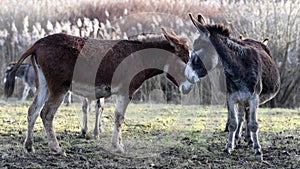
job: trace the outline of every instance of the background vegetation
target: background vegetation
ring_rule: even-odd
[[[187,12],[201,13],[208,18],[208,22],[221,22],[230,27],[233,31],[233,36],[238,37],[239,34],[256,39],[262,39],[265,37],[270,37],[269,47],[280,70],[282,85],[279,94],[266,106],[277,107],[300,107],[300,68],[299,64],[300,60],[300,19],[299,15],[300,9],[300,0],[267,0],[263,1],[227,0],[196,1],[190,0],[151,0],[142,2],[138,0],[118,0],[114,1],[104,0],[48,0],[44,1],[36,0],[21,1],[17,0],[1,0],[0,17],[0,76],[3,78],[4,68],[7,63],[17,60],[22,52],[38,39],[50,34],[60,32],[64,32],[69,34],[100,39],[117,39],[124,38],[144,32],[149,33],[161,33],[160,28],[162,26],[175,29],[178,34],[188,37],[191,41],[197,37],[197,31],[191,24],[191,22],[187,16]],[[139,91],[136,96],[135,100],[149,101],[153,89],[163,91],[162,97],[168,102],[179,103],[183,101],[192,104],[210,104],[219,103],[220,99],[215,100],[224,96],[214,90],[215,81],[214,76],[209,76],[192,91],[190,95],[182,97],[179,93],[177,88],[171,85],[162,75],[146,82]],[[1,81],[0,94],[3,94],[3,81]],[[15,95],[21,95],[17,91]],[[217,69],[214,73],[218,74]]]

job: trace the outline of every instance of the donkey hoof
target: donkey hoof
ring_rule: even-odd
[[[118,145],[113,145],[114,152],[119,154],[123,154],[125,152],[123,147],[124,146],[120,144]]]
[[[228,126],[226,124],[226,128],[225,126],[224,132],[229,132]]]
[[[35,153],[35,150],[32,146],[28,147],[25,146],[24,149],[25,153],[29,154],[34,153]]]
[[[231,154],[233,150],[234,149],[228,148],[226,148],[222,151],[227,154]]]
[[[113,151],[116,153],[120,154],[124,154],[125,152],[123,148],[121,147],[117,148]]]
[[[66,156],[65,150],[64,152],[61,148],[57,148],[59,149],[51,149],[51,154],[57,156]]]
[[[263,156],[261,155],[255,155],[255,160],[259,161],[263,161]]]
[[[241,146],[241,139],[240,138],[236,138],[235,141],[235,148],[240,148]]]
[[[76,136],[76,138],[83,139],[88,139],[86,140],[90,139],[90,135],[89,137],[88,134],[86,132],[82,132]]]
[[[99,140],[99,135],[97,134],[96,136],[94,133],[93,139],[95,140]]]
[[[25,141],[24,147],[24,151],[27,153],[34,153],[35,151],[34,146],[33,148],[32,143],[29,143]]]
[[[54,156],[62,156],[66,157],[67,156],[65,152],[63,151],[59,152],[51,151],[51,154]]]
[[[62,151],[58,154],[65,157],[67,156],[65,151]]]
[[[94,134],[94,139],[98,139],[99,137],[99,133],[102,133],[102,129],[100,128],[99,130],[95,130],[93,134]]]
[[[93,139],[98,140],[99,140],[100,137],[98,133],[94,133],[93,135]]]
[[[255,159],[258,161],[263,161],[263,156],[260,150],[258,149],[256,150],[255,151]]]
[[[79,139],[85,138],[85,135],[79,134],[75,137],[77,138],[81,138]]]
[[[248,147],[252,147],[253,143],[254,142],[250,139],[246,140],[247,144]]]

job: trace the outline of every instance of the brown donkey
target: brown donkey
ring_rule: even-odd
[[[216,24],[210,25],[206,24],[202,15],[198,15],[198,21],[190,13],[189,15],[192,21],[200,33],[198,40],[200,41],[209,42],[213,45],[222,63],[226,77],[227,99],[229,126],[229,135],[228,142],[224,152],[231,153],[234,148],[236,142],[238,142],[240,135],[239,136],[240,131],[237,131],[238,127],[238,114],[236,106],[240,107],[247,108],[249,116],[247,120],[247,126],[250,132],[256,159],[263,160],[261,148],[259,143],[258,134],[257,109],[259,105],[264,103],[271,99],[278,93],[280,86],[280,81],[279,72],[275,63],[271,56],[269,49],[262,42],[251,39],[237,39],[230,37],[230,31],[221,24]],[[207,49],[198,49],[191,52],[191,57],[186,69],[185,73],[189,80],[194,83],[199,81],[200,77],[202,74],[201,63],[196,62],[198,61],[201,54],[205,54],[210,52],[198,51]],[[238,130],[242,130],[240,126]],[[239,112],[240,114],[244,112]]]
[[[29,152],[34,151],[33,146],[33,135],[34,125],[37,117],[40,113],[47,136],[49,149],[55,152],[64,154],[56,138],[53,123],[53,119],[56,112],[61,103],[66,92],[72,87],[72,92],[92,100],[108,97],[112,95],[116,95],[116,100],[114,120],[114,128],[112,136],[112,145],[115,151],[120,152],[124,151],[122,142],[121,131],[124,120],[124,116],[127,106],[136,90],[141,86],[144,81],[152,77],[165,72],[167,77],[176,85],[180,87],[181,92],[186,93],[191,89],[192,84],[188,82],[184,74],[184,70],[189,57],[188,47],[185,41],[180,40],[173,34],[169,34],[163,28],[165,39],[162,35],[158,38],[151,38],[147,40],[99,40],[77,37],[64,34],[56,34],[48,36],[37,41],[34,45],[24,52],[9,76],[13,77],[20,64],[30,55],[37,75],[38,85],[38,92],[33,102],[28,111],[28,129],[25,141],[25,149]],[[9,85],[5,87],[5,94],[9,96],[13,92]],[[10,78],[11,84],[15,78]]]

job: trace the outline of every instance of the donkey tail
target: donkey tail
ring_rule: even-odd
[[[24,60],[29,56],[34,54],[37,47],[37,43],[36,43],[32,46],[22,54],[21,58],[18,61],[13,67],[7,74],[6,79],[4,86],[4,95],[6,98],[11,96],[13,94],[15,85],[15,80],[16,72]]]

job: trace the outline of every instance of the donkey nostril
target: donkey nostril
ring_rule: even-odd
[[[107,91],[110,91],[111,89],[111,87],[110,86],[106,86],[104,89]]]

